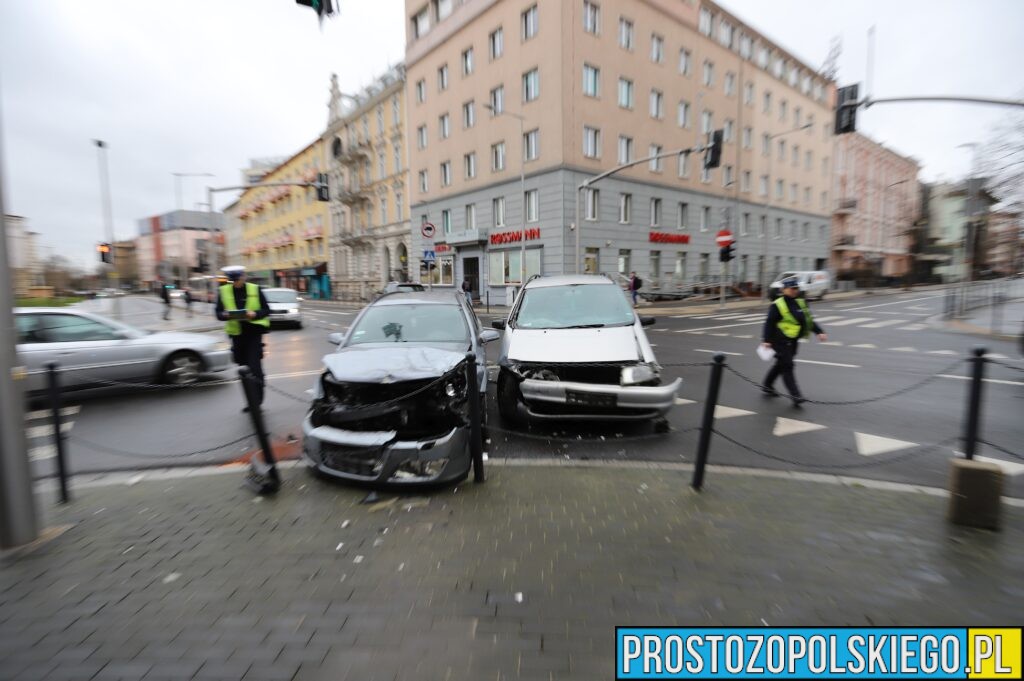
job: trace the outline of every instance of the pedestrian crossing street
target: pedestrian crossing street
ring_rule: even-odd
[[[852,450],[862,457],[869,457],[902,451],[929,444],[912,442],[885,436],[856,431],[850,431],[853,442]],[[771,434],[775,438],[782,438],[817,431],[828,430],[829,426],[813,422],[775,416]],[[755,416],[759,412],[722,405],[717,405],[714,414],[716,421]],[[1024,474],[1024,463],[1015,462],[984,456],[974,456],[976,460],[996,464],[1003,468],[1004,473],[1013,477]],[[677,397],[674,404],[678,407],[691,410],[694,414],[699,414],[703,407],[702,403],[692,400]],[[692,416],[697,419],[697,415]]]
[[[882,328],[906,331],[918,331],[928,328],[927,324],[914,320],[913,316],[922,316],[921,313],[898,313],[880,312],[881,315],[899,314],[907,318],[897,318],[873,316],[867,317],[849,317],[842,315],[815,315],[814,320],[828,326],[828,328],[854,326],[858,328],[877,329]],[[671,315],[672,319],[685,319],[728,322],[734,322],[736,326],[750,324],[756,322],[763,322],[765,315],[764,311],[753,314],[747,313],[696,315]],[[677,331],[681,333],[694,333],[705,329]]]
[[[54,427],[52,421],[52,413],[50,409],[42,409],[25,413],[25,431],[30,461],[41,461],[56,458],[56,448],[54,442]],[[61,432],[66,436],[72,429],[75,422],[74,417],[80,413],[81,405],[73,405],[61,408],[62,424],[61,422]]]

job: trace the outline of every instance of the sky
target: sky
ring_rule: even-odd
[[[136,236],[136,220],[176,208],[173,172],[212,173],[215,177],[183,178],[185,208],[206,200],[204,186],[238,185],[249,158],[293,154],[311,141],[326,127],[329,74],[337,72],[342,92],[356,92],[404,55],[404,4],[402,0],[340,0],[340,14],[319,27],[314,12],[289,0],[180,0],[169,2],[131,2],[127,0],[52,0],[48,2],[0,1],[0,116],[4,199],[7,212],[26,216],[46,247],[91,268],[95,261],[95,244],[105,239],[95,138],[107,143],[116,238]],[[842,38],[838,83],[865,82],[868,28],[876,26],[873,96],[947,94],[1024,98],[1024,1],[980,0],[970,3],[941,0],[723,0],[719,3],[816,69],[823,63],[833,37]],[[858,113],[858,130],[921,162],[923,180],[962,178],[971,168],[971,152],[957,145],[987,139],[993,126],[1008,114],[1001,108],[950,104],[881,104]],[[214,200],[219,209],[234,198],[225,193]]]

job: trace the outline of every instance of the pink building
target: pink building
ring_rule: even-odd
[[[918,212],[919,183],[918,178],[920,167],[916,160],[902,155],[859,133],[852,133],[836,137],[835,187],[833,193],[836,198],[832,222],[831,265],[837,275],[867,273],[889,277],[899,277],[907,274],[911,268],[910,233]]]
[[[138,220],[140,236],[135,239],[139,280],[144,286],[160,280],[166,280],[182,285],[194,274],[194,269],[210,262],[209,254],[212,242],[223,244],[223,236],[220,231],[222,214],[181,210]],[[223,264],[222,245],[217,262]]]
[[[1024,270],[1024,222],[1020,213],[1008,210],[992,211],[989,215],[986,235],[985,252],[988,268],[1003,275],[1010,275]]]

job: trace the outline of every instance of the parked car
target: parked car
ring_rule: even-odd
[[[270,316],[271,325],[280,324],[288,324],[298,328],[302,328],[301,298],[296,290],[289,288],[264,288],[263,292],[271,311]]]
[[[682,378],[662,385],[659,367],[643,328],[654,324],[654,317],[637,317],[625,293],[608,277],[594,275],[536,277],[528,282],[517,298],[507,319],[492,322],[493,328],[505,330],[500,352],[497,397],[499,411],[504,420],[515,423],[524,417],[541,420],[655,420],[659,430],[668,426],[662,417],[672,408]]]
[[[461,294],[450,291],[394,293],[375,301],[361,311],[346,334],[330,334],[329,340],[339,346],[337,351],[323,358],[324,370],[317,381],[312,406],[303,423],[303,459],[318,474],[382,487],[445,483],[465,479],[471,466],[468,390],[477,390],[485,406],[487,383],[484,344],[500,337],[493,329],[484,330]],[[476,354],[479,385],[467,386],[464,363],[467,351]]]
[[[27,370],[27,391],[34,393],[46,389],[47,363],[56,362],[60,365],[61,388],[72,389],[104,385],[104,381],[133,382],[158,382],[181,385],[197,382],[203,373],[222,371],[231,365],[230,345],[222,339],[201,334],[176,332],[156,333],[147,332],[89,312],[66,308],[14,308],[18,356]]]
[[[383,289],[377,293],[377,297],[399,292],[414,292],[425,291],[426,289],[422,284],[411,282],[402,282],[392,281],[387,283]]]
[[[795,271],[781,273],[777,279],[770,285],[769,292],[770,299],[774,300],[782,294],[782,281],[787,278],[796,277],[800,280],[800,290],[803,296],[808,299],[814,298],[818,300],[824,299],[831,286],[831,277],[827,271]]]

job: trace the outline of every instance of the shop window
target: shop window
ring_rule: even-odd
[[[520,283],[521,267],[521,252],[518,248],[513,250],[492,251],[488,254],[489,274],[488,279],[489,285],[500,286]],[[541,274],[541,263],[542,249],[538,248],[526,249],[525,273],[527,278],[536,274]]]

